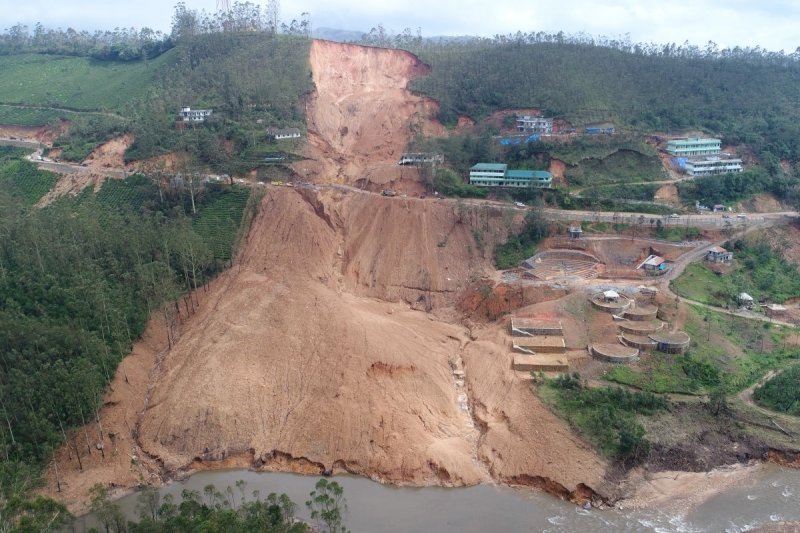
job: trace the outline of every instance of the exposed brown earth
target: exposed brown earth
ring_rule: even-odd
[[[398,166],[397,162],[414,134],[418,132],[428,135],[445,135],[445,128],[433,119],[438,105],[431,100],[412,94],[408,87],[412,79],[426,73],[430,69],[412,54],[402,51],[343,44],[316,40],[311,45],[310,61],[316,89],[307,100],[306,108],[308,131],[307,160],[295,164],[294,169],[300,176],[312,181],[343,183],[376,188],[393,187],[412,193],[421,191],[415,170]]]

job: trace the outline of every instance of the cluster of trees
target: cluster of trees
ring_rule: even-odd
[[[645,430],[636,419],[637,415],[652,415],[667,409],[666,399],[651,393],[637,392],[615,387],[591,388],[584,386],[578,373],[566,374],[550,380],[545,380],[545,384],[557,393],[557,408],[572,423],[601,449],[610,456],[619,460],[627,467],[640,463],[646,459],[650,450],[650,444],[645,437]]]
[[[116,533],[142,533],[216,531],[274,533],[305,533],[312,531],[331,533],[346,533],[343,520],[348,507],[341,487],[337,482],[322,478],[317,482],[306,503],[315,527],[296,518],[297,505],[285,494],[271,493],[264,499],[257,489],[247,494],[247,483],[241,480],[236,482],[235,489],[229,486],[221,492],[212,484],[205,486],[202,492],[186,489],[182,491],[180,503],[176,504],[171,495],[161,496],[157,488],[150,487],[144,489],[138,494],[136,510],[139,516],[139,522],[127,520],[117,504],[110,500],[106,489],[101,485],[94,485],[90,491],[92,513],[106,531]]]
[[[129,61],[154,58],[173,47],[174,43],[170,36],[146,27],[139,30],[132,28],[116,28],[112,31],[108,30],[95,32],[79,31],[70,28],[66,30],[45,28],[40,22],[32,29],[22,24],[13,25],[0,35],[0,55],[15,53],[35,53],[74,56],[85,56],[100,60]]]
[[[267,0],[266,4],[263,9],[258,3],[237,1],[233,3],[228,11],[222,10],[212,13],[187,8],[185,2],[180,2],[176,5],[172,23],[171,37],[177,41],[188,39],[200,34],[206,34],[226,32],[252,32],[281,33],[293,35],[311,36],[311,25],[310,14],[306,12],[302,13],[300,19],[294,19],[289,23],[282,22],[280,18],[280,5],[278,0]]]
[[[770,174],[765,168],[754,167],[739,173],[735,173],[718,176],[707,176],[681,182],[677,184],[680,197],[686,202],[699,201],[705,205],[726,204],[739,201],[760,193],[769,193],[792,204],[800,204],[800,181],[790,175],[779,173]]]
[[[499,245],[495,248],[494,255],[495,264],[498,269],[504,269],[513,268],[519,265],[521,261],[533,255],[539,242],[549,234],[549,229],[546,221],[542,218],[539,210],[535,208],[528,211],[523,228],[517,235],[510,236],[505,243]]]
[[[110,453],[114,438],[105,433],[99,411],[107,384],[115,374],[118,364],[141,334],[152,313],[164,319],[169,343],[180,315],[193,313],[197,302],[189,296],[176,304],[180,295],[205,283],[221,265],[216,262],[206,240],[194,229],[184,194],[163,195],[150,183],[117,188],[112,195],[86,193],[75,199],[65,198],[43,209],[31,209],[9,188],[0,189],[0,388],[0,487],[20,487],[19,477],[36,479],[31,470],[46,464],[55,448],[66,443],[70,458],[82,469],[82,456]],[[27,490],[9,489],[0,498],[0,519],[18,523],[35,508],[52,509],[25,496]],[[198,196],[197,209],[199,214],[219,196],[211,194],[206,201]],[[4,160],[20,155],[15,151],[3,155]]]
[[[793,365],[754,390],[753,397],[757,402],[771,409],[793,415],[800,415],[800,365]]]
[[[415,81],[412,87],[440,101],[440,120],[453,125],[461,114],[478,119],[500,109],[539,107],[546,116],[560,117],[579,125],[594,121],[609,120],[632,130],[667,133],[701,129],[722,137],[725,143],[750,145],[773,173],[778,173],[780,160],[800,161],[800,114],[796,105],[800,84],[800,54],[774,54],[758,49],[718,51],[714,46],[704,51],[690,46],[649,46],[615,42],[598,42],[585,38],[570,39],[562,35],[524,34],[518,36],[460,41],[424,41],[414,50],[432,69],[431,74]]]

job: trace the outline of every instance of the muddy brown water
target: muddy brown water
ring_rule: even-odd
[[[800,471],[765,464],[744,482],[726,489],[700,505],[680,513],[651,509],[631,511],[583,509],[540,492],[489,485],[460,488],[415,488],[384,485],[360,477],[336,476],[335,480],[343,486],[348,505],[345,525],[354,533],[402,533],[416,531],[475,533],[490,531],[501,532],[599,532],[609,531],[675,533],[725,532],[738,533],[758,526],[800,520]],[[161,494],[172,494],[178,503],[183,489],[202,491],[207,484],[214,484],[220,491],[242,479],[247,483],[246,494],[258,489],[263,497],[272,492],[286,492],[297,504],[299,517],[309,518],[303,504],[318,478],[284,473],[259,473],[242,470],[199,472],[184,481],[162,487]],[[123,512],[131,519],[136,519],[136,493],[118,500]],[[89,514],[78,520],[75,531],[83,531],[98,524]]]

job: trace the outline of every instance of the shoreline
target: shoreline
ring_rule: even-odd
[[[633,471],[625,481],[624,496],[609,504],[595,507],[601,512],[616,511],[637,511],[657,508],[668,513],[684,516],[703,503],[768,468],[793,468],[766,460],[754,460],[749,463],[728,465],[715,468],[707,472],[663,471],[650,473],[642,470]],[[491,480],[473,484],[466,484],[457,486],[432,483],[422,484],[389,482],[378,478],[341,471],[332,475],[333,480],[338,476],[366,479],[381,485],[399,488],[431,488],[452,489],[479,486],[492,486],[508,488],[523,492],[537,492],[562,501],[570,502],[545,490],[524,485],[512,484]],[[326,476],[290,469],[258,468],[224,465],[219,468],[194,468],[183,472],[161,483],[150,485],[159,489],[184,482],[196,474],[207,472],[251,472],[259,474],[281,473],[316,478]],[[113,502],[137,493],[141,487],[114,487],[108,490]],[[88,501],[82,501],[70,510],[78,519],[90,514]]]

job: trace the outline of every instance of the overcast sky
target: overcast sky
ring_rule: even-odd
[[[439,0],[280,0],[282,19],[287,22],[305,12],[310,12],[313,27],[330,27],[340,29],[368,31],[379,23],[392,32],[420,28],[423,36],[450,35],[469,35],[492,36],[496,34],[535,31],[579,33],[615,38],[629,34],[632,42],[681,43],[686,41],[703,47],[711,39],[721,48],[739,45],[794,52],[800,45],[800,0]],[[0,0],[0,27],[5,28],[17,22],[31,25],[41,21],[45,26],[93,30],[120,27],[147,27],[168,32],[175,2],[170,0]],[[216,11],[217,0],[186,0],[187,7],[199,10]]]

